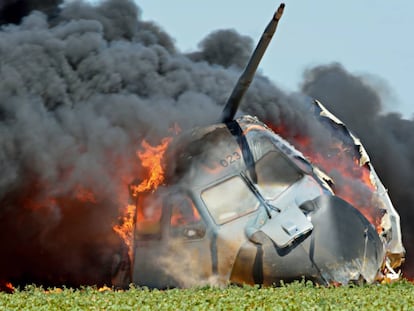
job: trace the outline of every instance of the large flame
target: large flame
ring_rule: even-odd
[[[131,197],[137,199],[141,193],[154,192],[163,182],[165,177],[164,173],[163,162],[164,155],[167,148],[173,137],[167,137],[163,139],[159,145],[152,146],[145,140],[142,141],[141,146],[142,150],[137,152],[137,156],[139,159],[142,167],[146,169],[146,176],[137,184],[131,184],[129,187]],[[132,261],[133,247],[133,233],[137,207],[136,204],[138,200],[135,200],[126,206],[122,213],[122,219],[121,224],[113,226],[114,231],[123,239],[127,246],[129,256]]]

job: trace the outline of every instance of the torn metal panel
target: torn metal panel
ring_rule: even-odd
[[[361,141],[347,128],[345,124],[331,113],[318,101],[314,99],[314,103],[320,110],[320,116],[331,121],[333,123],[340,126],[345,133],[351,138],[355,147],[359,152],[359,157],[358,162],[361,167],[366,166],[369,170],[371,183],[375,188],[375,194],[381,203],[376,207],[379,209],[384,209],[386,212],[381,220],[382,231],[381,236],[385,244],[388,259],[391,263],[392,268],[399,267],[404,262],[405,252],[402,242],[402,238],[400,224],[400,218],[398,213],[393,205],[386,189],[379,178]]]

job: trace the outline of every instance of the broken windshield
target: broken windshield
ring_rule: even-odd
[[[289,161],[279,152],[275,151],[271,151],[267,153],[260,159],[256,163],[257,186],[263,197],[267,200],[273,200],[289,187],[291,185],[303,177],[302,173]]]

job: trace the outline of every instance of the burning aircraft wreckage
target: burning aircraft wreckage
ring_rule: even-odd
[[[399,215],[393,206],[385,188],[378,177],[361,142],[316,99],[312,105],[318,120],[337,136],[337,144],[330,152],[342,153],[349,174],[360,179],[361,194],[355,193],[345,184],[337,186],[335,178],[326,175],[318,165],[318,155],[306,157],[282,137],[283,129],[271,129],[256,118],[247,115],[234,119],[241,99],[252,79],[261,58],[276,29],[284,8],[283,3],[272,18],[224,108],[220,123],[194,129],[179,135],[169,146],[167,153],[158,160],[165,160],[166,170],[163,185],[149,192],[142,191],[143,183],[137,182],[130,185],[133,215],[134,232],[129,238],[131,264],[126,264],[126,258],[119,261],[119,268],[114,276],[114,284],[123,286],[131,281],[136,284],[153,287],[181,286],[184,278],[191,278],[195,284],[214,279],[220,284],[232,283],[269,285],[305,278],[320,284],[359,282],[364,281],[370,283],[386,278],[398,278],[399,274],[395,271],[404,261],[405,250],[402,244]]]
[[[218,123],[190,129],[163,139],[157,147],[143,141],[143,151],[138,152],[141,166],[148,171],[147,176],[129,180],[129,203],[123,212],[122,221],[112,229],[122,238],[124,247],[111,256],[111,279],[114,286],[127,287],[131,282],[138,285],[160,288],[192,286],[206,284],[252,284],[271,285],[305,278],[323,285],[354,282],[371,282],[400,278],[399,268],[404,261],[405,253],[402,241],[399,217],[360,140],[317,100],[310,101],[306,108],[311,112],[311,124],[323,129],[326,137],[315,136],[310,132],[308,136],[289,134],[291,123],[284,119],[277,124],[248,115],[236,116],[239,105],[252,80],[261,58],[275,31],[284,8],[282,3],[272,18],[228,100]],[[77,196],[90,205],[97,204],[95,196],[86,189],[77,187]],[[55,205],[61,203],[57,200],[49,200]]]

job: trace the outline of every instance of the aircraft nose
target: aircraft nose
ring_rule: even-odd
[[[329,282],[333,282],[347,283],[354,280],[363,279],[371,284],[375,280],[383,262],[385,255],[384,245],[374,227],[357,209],[340,198],[333,196],[322,196],[311,202],[317,208],[309,213],[314,226],[309,245],[306,246],[308,250],[309,256],[318,268],[322,277]]]
[[[250,240],[241,247],[232,271],[231,282],[239,283],[272,285],[295,280],[308,279],[320,284],[340,283],[346,284],[352,281],[364,280],[369,283],[374,281],[381,266],[385,255],[384,247],[375,229],[361,213],[348,203],[336,197],[330,196],[322,196],[306,203],[301,207],[308,215],[314,228],[309,234],[298,239],[287,247],[281,248],[268,236],[259,229]]]

